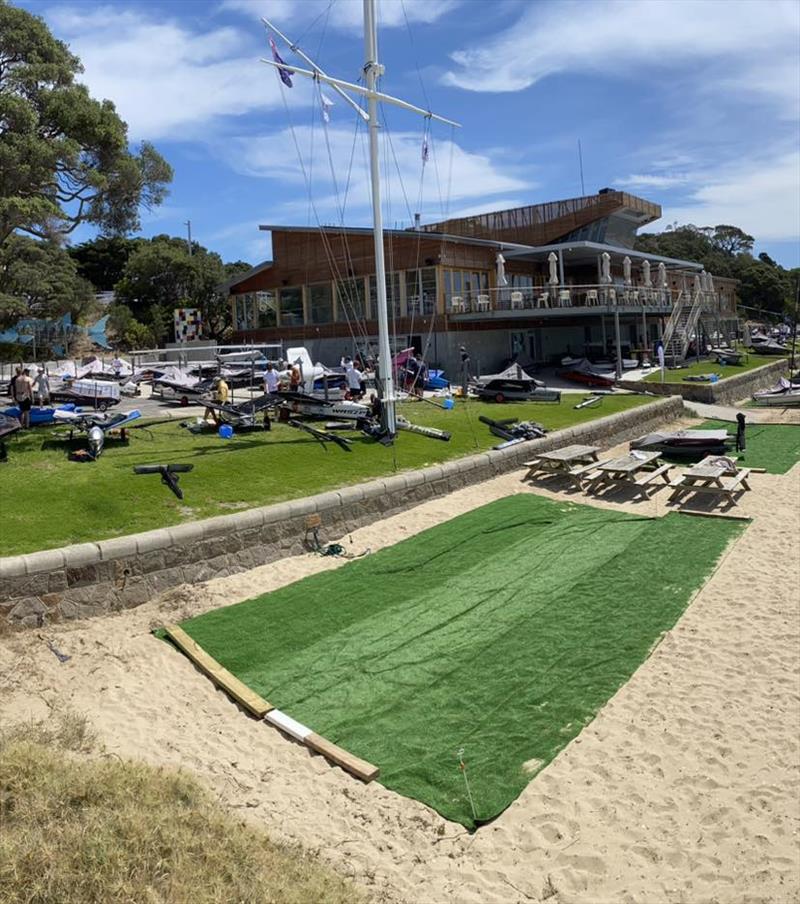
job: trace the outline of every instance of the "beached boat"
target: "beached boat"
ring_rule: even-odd
[[[56,419],[56,411],[60,410],[65,411],[74,411],[75,407],[75,403],[68,403],[58,407],[45,407],[35,406],[30,409],[29,416],[30,427],[52,425]],[[13,406],[3,410],[0,414],[15,419],[19,419],[21,413],[18,406]]]
[[[800,407],[800,383],[793,383],[784,378],[780,378],[779,382],[772,388],[754,393],[753,398],[754,402],[760,406],[771,407]]]
[[[594,387],[611,387],[615,382],[615,373],[611,371],[601,371],[584,357],[576,363],[560,371],[559,375],[571,381]]]
[[[757,354],[764,355],[772,355],[777,356],[784,355],[788,356],[790,353],[790,349],[773,339],[767,339],[766,341],[755,343],[752,347],[752,351]]]
[[[535,401],[560,402],[560,391],[548,389],[542,381],[537,380],[530,375],[518,364],[513,364],[501,372],[477,377],[472,386],[473,392],[481,399],[500,403],[508,401]]]
[[[630,442],[630,450],[655,451],[675,457],[699,459],[709,455],[726,455],[735,438],[725,430],[699,429],[689,429],[672,432],[659,432],[646,435]]]

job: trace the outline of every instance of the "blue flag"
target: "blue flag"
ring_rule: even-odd
[[[294,74],[294,71],[290,69],[284,69],[282,68],[277,70],[282,82],[289,88],[294,87],[290,76]],[[274,39],[270,35],[269,41],[274,61],[282,65],[286,65],[278,52]]]

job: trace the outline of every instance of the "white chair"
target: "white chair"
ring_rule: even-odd
[[[491,307],[490,296],[483,294],[479,294],[477,297],[477,302],[476,307],[478,312],[488,312]]]
[[[570,290],[560,290],[558,296],[558,302],[559,306],[572,306],[571,295]]]
[[[550,308],[550,296],[549,292],[543,292],[538,296],[537,303],[537,308]]]
[[[607,304],[611,305],[616,304],[616,289],[612,288],[607,291]]]
[[[462,296],[452,296],[451,298],[450,307],[451,313],[466,313],[466,306]]]
[[[519,291],[512,291],[510,298],[510,304],[511,310],[523,309],[524,305],[523,298],[523,293]]]
[[[596,289],[592,289],[587,291],[586,296],[586,306],[594,306],[599,304],[598,293]]]

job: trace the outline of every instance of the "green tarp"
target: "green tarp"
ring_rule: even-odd
[[[508,806],[537,772],[557,755],[640,665],[662,633],[672,627],[729,542],[743,528],[742,522],[671,515],[655,520],[521,493],[492,503],[334,571],[317,574],[275,592],[189,620],[181,626],[214,658],[281,710],[347,750],[379,766],[383,785],[423,802],[468,827],[490,820]],[[476,815],[459,764],[459,751],[463,752]]]
[[[764,467],[769,473],[780,474],[788,472],[800,459],[800,426],[795,425],[750,423],[746,421],[746,452],[739,455],[738,464],[743,467]],[[737,423],[719,420],[708,420],[701,424],[701,429],[727,429],[730,434],[736,434]],[[746,419],[749,412],[744,411]]]

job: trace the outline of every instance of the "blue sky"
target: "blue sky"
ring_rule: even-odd
[[[406,226],[417,209],[427,219],[581,195],[577,142],[581,140],[586,193],[611,185],[660,203],[665,215],[652,229],[672,223],[736,224],[756,236],[756,252],[764,250],[786,266],[800,265],[800,3],[788,0],[379,0],[381,59],[386,68],[382,89],[462,123],[459,129],[433,124],[428,164],[422,166],[423,122],[413,114],[386,108],[384,217],[387,225]],[[84,77],[94,96],[111,98],[128,124],[131,141],[152,140],[176,170],[171,193],[164,206],[143,218],[143,234],[185,234],[184,221],[191,220],[193,237],[230,260],[241,258],[256,263],[271,253],[259,223],[313,224],[340,222],[366,226],[370,217],[364,129],[356,127],[356,115],[331,91],[331,123],[323,124],[316,87],[298,76],[292,89],[281,89],[275,72],[258,61],[269,54],[260,15],[272,19],[330,74],[357,82],[363,58],[362,0],[194,0],[113,2],[28,0],[20,4],[42,16],[85,62]],[[301,64],[279,40],[284,60]]]

